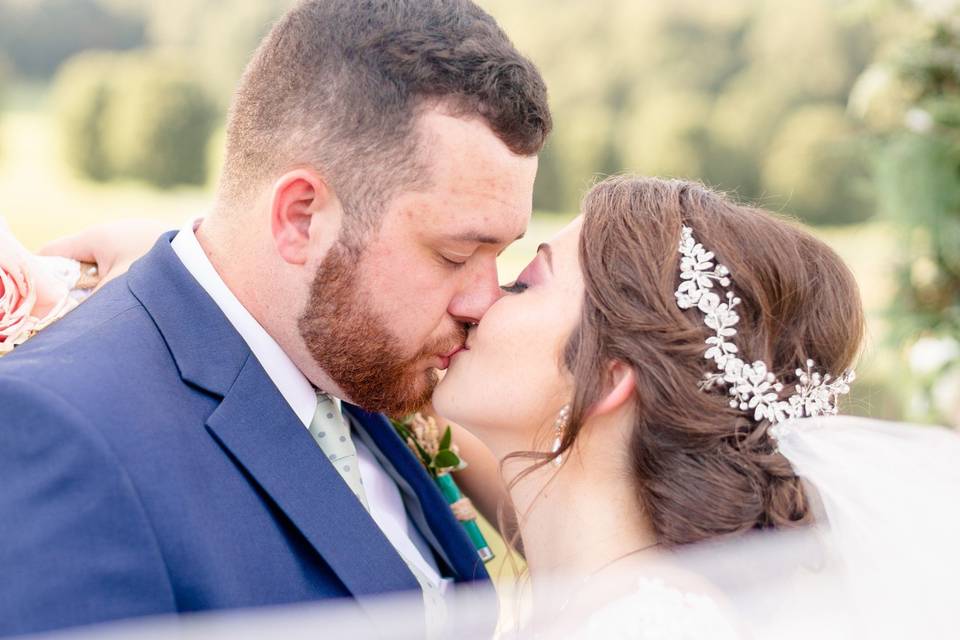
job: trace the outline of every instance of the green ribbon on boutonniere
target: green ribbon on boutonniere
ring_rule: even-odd
[[[390,419],[396,431],[407,444],[434,480],[454,514],[464,527],[480,558],[485,562],[492,560],[494,555],[480,530],[476,520],[476,514],[469,502],[463,495],[451,474],[466,467],[466,462],[460,457],[458,449],[452,441],[452,430],[448,425],[441,436],[435,419],[415,413],[402,420]]]

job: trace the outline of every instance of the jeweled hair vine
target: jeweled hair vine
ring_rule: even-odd
[[[780,395],[785,386],[763,361],[746,362],[739,357],[739,350],[734,341],[739,317],[736,311],[741,302],[732,289],[731,275],[727,267],[716,262],[715,255],[697,241],[691,228],[683,225],[679,244],[680,260],[680,284],[675,294],[678,306],[682,309],[696,308],[703,313],[705,325],[715,332],[706,342],[704,358],[715,365],[716,370],[706,374],[700,383],[701,391],[726,386],[730,397],[730,406],[747,413],[757,422],[765,420],[774,425],[790,419],[837,414],[837,397],[847,393],[855,375],[851,369],[834,378],[828,373],[816,372],[814,360],[807,359],[804,368],[796,369],[797,382],[793,394],[783,400]],[[722,290],[722,295],[714,290],[715,285]]]

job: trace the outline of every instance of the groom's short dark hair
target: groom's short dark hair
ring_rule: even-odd
[[[304,0],[282,17],[262,42],[245,71],[230,110],[221,194],[231,199],[246,193],[249,186],[294,166],[307,164],[321,169],[332,182],[346,209],[355,211],[368,220],[376,219],[382,204],[402,185],[415,185],[424,180],[413,131],[419,107],[436,103],[456,116],[479,116],[508,148],[518,155],[536,155],[552,126],[543,79],[534,65],[517,51],[492,17],[468,0]]]

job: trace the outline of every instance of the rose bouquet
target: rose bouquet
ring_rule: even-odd
[[[73,260],[57,257],[44,257],[33,255],[22,246],[11,233],[4,220],[0,217],[0,356],[7,354],[38,332],[73,309],[96,285],[96,269]]]

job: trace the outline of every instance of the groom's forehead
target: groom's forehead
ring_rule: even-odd
[[[518,189],[532,192],[532,176],[536,174],[537,155],[516,155],[491,128],[487,121],[479,117],[451,116],[436,110],[429,110],[418,117],[417,126],[417,144],[414,151],[421,159],[424,171],[429,175],[430,182],[459,190],[480,190],[503,197],[504,193]]]
[[[506,246],[525,236],[531,213],[516,207],[498,207],[491,204],[479,202],[472,206],[451,202],[446,206],[442,206],[440,211],[425,215],[418,226],[433,235],[454,244],[474,244],[496,246]]]
[[[395,202],[399,214],[398,221],[409,229],[453,242],[489,245],[507,245],[524,236],[532,213],[532,205],[527,198],[520,198],[515,201],[495,196],[491,190],[473,189],[430,190],[420,192],[401,194]]]
[[[424,198],[424,207],[413,216],[415,221],[418,217],[424,226],[444,235],[452,241],[489,245],[507,245],[524,236],[532,214],[532,194],[526,194],[522,187],[498,191],[494,186],[481,184],[477,185],[460,184],[448,191],[435,192],[433,197]]]
[[[518,212],[494,211],[452,207],[438,215],[431,215],[423,210],[422,216],[414,216],[408,221],[416,232],[451,244],[472,245],[506,246],[521,238],[526,234],[529,216]]]

